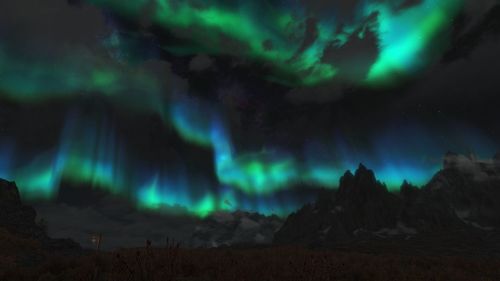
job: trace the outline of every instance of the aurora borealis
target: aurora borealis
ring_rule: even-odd
[[[310,86],[330,81],[339,77],[349,82],[370,85],[386,84],[392,80],[394,75],[410,76],[427,64],[428,58],[443,49],[436,42],[444,31],[450,27],[453,18],[464,4],[461,0],[426,0],[416,4],[407,4],[405,0],[387,1],[354,1],[352,10],[346,19],[341,3],[329,5],[331,10],[312,15],[299,1],[172,1],[165,0],[145,1],[88,0],[94,5],[111,9],[122,16],[135,20],[147,18],[152,24],[160,27],[188,41],[185,45],[171,44],[163,47],[182,54],[202,52],[212,54],[240,56],[271,66],[272,71],[268,79],[284,83]],[[350,38],[357,37],[362,41],[367,33],[374,33],[378,40],[377,45],[378,53],[372,63],[356,61],[358,53],[354,52],[347,58],[329,58],[327,52],[337,53],[349,47]],[[351,66],[341,67],[340,61],[345,60],[367,65],[366,75],[359,77],[352,75]]]
[[[424,185],[441,166],[441,158],[448,149],[466,153],[472,151],[486,158],[497,149],[495,141],[466,121],[445,119],[430,123],[416,118],[379,122],[368,130],[335,128],[342,120],[329,120],[306,134],[290,125],[285,128],[269,124],[273,131],[283,132],[284,137],[268,137],[259,129],[242,127],[239,117],[261,104],[272,104],[277,100],[291,108],[281,93],[268,92],[234,95],[235,105],[222,102],[215,95],[220,89],[207,89],[205,93],[190,85],[189,75],[175,69],[186,58],[201,55],[237,61],[244,71],[254,72],[252,67],[259,65],[256,76],[266,85],[276,85],[277,89],[312,89],[322,86],[345,85],[378,94],[381,89],[391,91],[417,77],[436,62],[448,46],[454,18],[463,10],[464,2],[459,0],[385,1],[355,1],[347,7],[339,1],[332,1],[325,10],[317,11],[303,1],[251,1],[87,0],[79,5],[97,8],[106,20],[107,29],[95,36],[96,47],[73,47],[53,53],[33,47],[29,52],[17,47],[23,43],[2,40],[8,32],[0,29],[0,98],[7,104],[30,108],[44,108],[58,105],[52,134],[30,148],[30,142],[18,140],[25,131],[0,136],[0,176],[18,182],[22,198],[52,200],[67,182],[92,186],[129,199],[139,208],[173,213],[179,207],[201,217],[220,210],[249,210],[269,214],[286,215],[314,197],[318,188],[335,188],[344,172],[362,163],[374,169],[378,178],[394,191],[406,180],[418,185]],[[134,139],[149,137],[139,135],[150,121],[145,115],[161,122],[154,134],[161,134],[161,143],[148,144]],[[122,116],[129,120],[146,120],[144,125],[130,125],[137,133],[127,131]],[[258,95],[256,105],[247,105],[242,102],[253,98],[251,94]],[[279,115],[281,107],[275,106],[265,116]],[[32,126],[36,119],[27,117],[20,125]],[[230,76],[234,84],[240,83],[230,74],[221,73],[218,77]],[[235,115],[237,105],[245,108]]]

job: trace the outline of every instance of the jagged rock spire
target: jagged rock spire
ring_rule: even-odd
[[[497,167],[500,167],[500,151],[496,153],[493,158],[494,162]]]

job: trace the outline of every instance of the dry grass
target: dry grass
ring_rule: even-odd
[[[14,265],[14,260],[0,259],[0,263],[8,265],[0,270],[0,280],[16,281],[31,280],[96,280],[145,281],[206,281],[210,280],[233,281],[243,281],[312,280],[316,281],[327,280],[455,280],[473,281],[500,280],[500,260],[495,260],[478,258],[470,259],[458,257],[416,257],[397,255],[375,255],[312,250],[295,247],[252,249],[184,249],[172,245],[166,248],[153,248],[127,249],[114,252],[103,252],[76,258],[52,257],[37,267],[23,267]]]
[[[39,242],[33,239],[22,238],[12,234],[8,231],[0,227],[0,250],[1,248],[0,254],[7,255],[11,255],[16,254],[20,251],[34,251],[40,248]]]
[[[4,272],[13,268],[15,268],[20,264],[26,264],[30,260],[34,260],[38,257],[42,256],[42,251],[39,242],[33,239],[29,239],[21,238],[12,234],[6,230],[0,227],[0,272]],[[0,280],[9,280],[7,279],[2,279],[0,273]]]

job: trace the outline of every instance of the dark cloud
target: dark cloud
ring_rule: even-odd
[[[426,73],[417,82],[406,97],[408,103],[422,102],[439,104],[444,108],[462,108],[474,105],[489,106],[497,103],[485,102],[497,99],[497,74],[500,67],[500,21],[498,15],[500,15],[500,4],[482,13],[482,17],[476,19],[472,24],[468,23],[465,25],[472,25],[455,39],[450,49],[444,56],[444,60]],[[487,1],[478,1],[477,8],[487,6]]]
[[[336,0],[301,0],[300,2],[306,7],[307,7],[310,13],[318,15],[335,13],[335,15],[339,17],[343,20],[347,19],[351,19],[355,12],[357,7],[363,1],[357,0],[348,1]]]
[[[349,36],[348,41],[343,45],[339,47],[332,44],[326,48],[323,54],[322,61],[333,65],[342,70],[338,74],[341,80],[352,81],[362,81],[366,76],[370,68],[377,58],[380,50],[377,35],[368,28],[368,24],[376,19],[376,14],[370,21]]]
[[[354,19],[358,8],[363,5],[365,1],[357,0],[346,1],[342,0],[300,0],[301,3],[308,9],[309,13],[316,15],[329,15],[334,14],[342,22],[346,23]],[[420,4],[424,0],[405,0],[401,2],[399,1],[391,1],[375,0],[374,2],[388,2],[388,4],[394,3],[394,8],[399,9],[403,9]],[[484,2],[489,0],[482,0],[479,2]]]
[[[423,0],[404,0],[402,4],[401,3],[400,8],[407,8],[421,4]]]
[[[324,51],[321,61],[332,65],[341,70],[333,81],[311,87],[295,88],[291,90],[286,96],[288,100],[295,104],[305,102],[321,103],[328,102],[333,102],[342,98],[346,92],[351,91],[350,84],[356,81],[362,81],[377,58],[379,53],[379,43],[376,34],[373,33],[369,27],[377,18],[375,13],[372,16],[368,17],[362,25],[348,37],[347,42],[341,46],[337,46],[336,42],[332,42]]]
[[[499,4],[499,0],[476,0],[474,1],[465,1],[465,10],[466,14],[472,18],[478,18],[484,15],[484,13],[488,11],[493,5],[498,4]]]
[[[495,9],[484,10],[491,1],[479,1],[475,7],[482,11],[481,16],[475,14],[469,18],[465,25],[470,27],[456,38],[449,50],[445,55],[446,60],[442,63],[433,66],[415,81],[401,88],[385,91],[389,93],[394,92],[394,95],[389,94],[386,104],[419,104],[423,106],[430,103],[434,104],[432,108],[464,105],[472,103],[482,104],[485,99],[495,98],[496,82],[495,78],[500,61],[499,53],[500,27],[496,11],[500,10],[498,5]],[[378,51],[376,36],[367,29],[365,37],[361,39],[357,36],[359,32],[355,32],[343,47],[329,46],[324,53],[323,61],[335,65],[339,65],[348,72],[338,73],[338,77],[347,76],[363,77],[371,64],[376,58]],[[319,103],[333,101],[345,96],[346,88],[337,84],[335,85],[326,85],[309,88],[298,88],[291,90],[287,97],[295,103],[300,102],[314,102]],[[371,95],[375,99],[383,100],[385,96],[375,92]],[[363,92],[370,91],[361,89],[351,89],[350,92]],[[360,95],[360,99],[366,99],[366,95]],[[351,64],[354,59],[357,63]]]
[[[107,29],[102,12],[96,8],[91,6],[87,6],[77,7],[69,5],[66,0],[48,0],[44,1],[30,0],[20,0],[16,1],[0,1],[0,38],[11,44],[18,44],[27,48],[53,50],[55,51],[77,45],[84,46],[93,45],[97,41],[98,37],[106,33]]]
[[[318,136],[339,132],[348,136],[349,142],[360,140],[368,140],[389,124],[418,124],[432,130],[437,139],[444,136],[444,128],[456,126],[464,126],[476,129],[479,133],[495,142],[500,141],[500,132],[496,120],[500,120],[497,74],[500,67],[500,37],[491,29],[479,37],[473,36],[479,39],[467,53],[467,55],[458,57],[452,60],[436,64],[416,78],[396,88],[380,90],[362,89],[336,83],[313,87],[294,88],[286,96],[291,105],[280,107],[275,106],[274,115],[271,120],[265,120],[264,124],[274,123],[274,131],[282,130],[288,132],[288,138],[299,136]],[[457,45],[457,48],[470,48],[468,44]],[[358,42],[361,54],[366,46]],[[482,22],[486,13],[476,22]]]
[[[344,86],[336,81],[328,83],[311,87],[298,87],[291,90],[287,93],[286,98],[289,101],[293,104],[308,103],[325,103],[337,101],[343,97],[345,91]]]
[[[189,64],[189,69],[192,71],[201,71],[205,70],[211,66],[212,66],[213,62],[213,60],[207,55],[201,54],[194,57]]]
[[[169,93],[174,92],[186,92],[189,86],[187,80],[179,76],[174,73],[172,68],[172,64],[166,61],[159,60],[155,59],[149,59],[151,60],[144,61],[140,67],[154,74],[158,81],[160,81],[164,87],[169,89]],[[164,93],[167,94],[167,92]]]
[[[479,46],[484,43],[500,35],[500,2],[499,5],[494,6],[481,14],[481,16],[475,15],[474,16],[465,14],[455,22],[455,29],[453,34],[451,47],[444,56],[443,61],[448,62],[463,58],[465,58]]]
[[[299,56],[312,45],[313,45],[316,40],[318,36],[318,32],[317,21],[315,18],[308,18],[305,23],[305,31],[304,38],[301,45],[294,56],[291,60],[295,59]]]
[[[500,48],[500,36],[495,40],[483,42],[472,51],[467,57],[461,58],[449,63],[437,65],[433,70],[427,72],[425,76],[421,79],[422,83],[419,83],[412,88],[405,98],[405,103],[414,103],[418,102],[439,104],[444,108],[450,108],[455,111],[459,111],[467,108],[473,112],[479,112],[480,108],[470,108],[470,106],[485,106],[497,104],[486,102],[497,100],[498,76],[498,69],[500,69],[500,57],[498,51]]]

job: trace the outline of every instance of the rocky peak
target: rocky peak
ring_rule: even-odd
[[[402,184],[400,189],[403,191],[403,190],[407,190],[418,189],[418,188],[410,183],[406,180],[404,180]]]
[[[307,244],[322,243],[332,243],[340,241],[348,241],[354,239],[359,231],[376,231],[382,228],[396,226],[400,205],[399,198],[388,191],[386,187],[377,180],[373,171],[360,164],[354,174],[348,171],[341,177],[338,190],[332,194],[324,193],[329,198],[319,198],[314,205],[306,205],[296,213],[289,216],[281,229],[275,235],[275,243],[289,243],[298,242]]]
[[[329,209],[335,201],[336,195],[336,190],[324,189],[319,192],[315,203],[315,207],[319,209]]]
[[[413,202],[418,196],[420,192],[420,189],[417,187],[409,183],[405,180],[401,186],[400,189],[400,194],[404,202]]]
[[[493,159],[496,166],[500,168],[500,152],[498,152],[494,155]]]
[[[26,237],[40,237],[44,235],[42,229],[35,224],[36,213],[34,209],[28,206],[23,205],[16,185],[14,182],[6,181],[2,179],[0,182],[0,207],[2,211],[0,214],[0,226],[14,233],[16,233]]]
[[[357,170],[355,172],[355,176],[358,177],[364,175],[371,175],[374,179],[374,175],[372,171],[365,167],[362,163],[360,163]]]
[[[340,179],[340,186],[348,186],[352,185],[352,184],[354,180],[354,176],[350,170],[349,170],[344,173],[344,174]]]
[[[15,183],[6,181],[7,180],[0,179],[0,205],[2,206],[5,204],[21,204],[21,201],[19,193]]]
[[[76,253],[81,250],[80,245],[73,241],[68,239],[53,239],[48,237],[44,229],[35,222],[36,216],[36,212],[32,207],[23,204],[17,187],[15,183],[0,179],[0,227],[17,236],[24,238],[34,239],[40,242],[43,248],[47,250],[60,252],[61,253]]]
[[[360,164],[354,175],[348,170],[341,178],[337,196],[338,202],[345,203],[352,202],[356,202],[363,204],[364,202],[378,199],[389,193],[386,187],[376,180],[375,176],[373,171]]]
[[[474,160],[451,152],[445,156],[445,165],[451,165],[437,173],[428,184],[419,188],[406,181],[402,184],[399,196],[388,191],[384,185],[377,181],[373,172],[362,165],[353,173],[348,171],[341,177],[338,192],[326,199],[319,198],[315,205],[307,205],[288,217],[282,228],[275,234],[274,241],[279,244],[332,245],[345,243],[396,238],[412,239],[416,236],[434,239],[434,233],[449,233],[454,235],[458,232],[465,233],[487,232],[496,229],[500,229],[500,206],[496,203],[500,198],[499,178],[489,177],[482,182],[470,175],[469,162],[475,168],[487,164],[491,165],[491,161]],[[317,204],[322,199],[323,204]],[[433,242],[428,245],[434,246]]]

